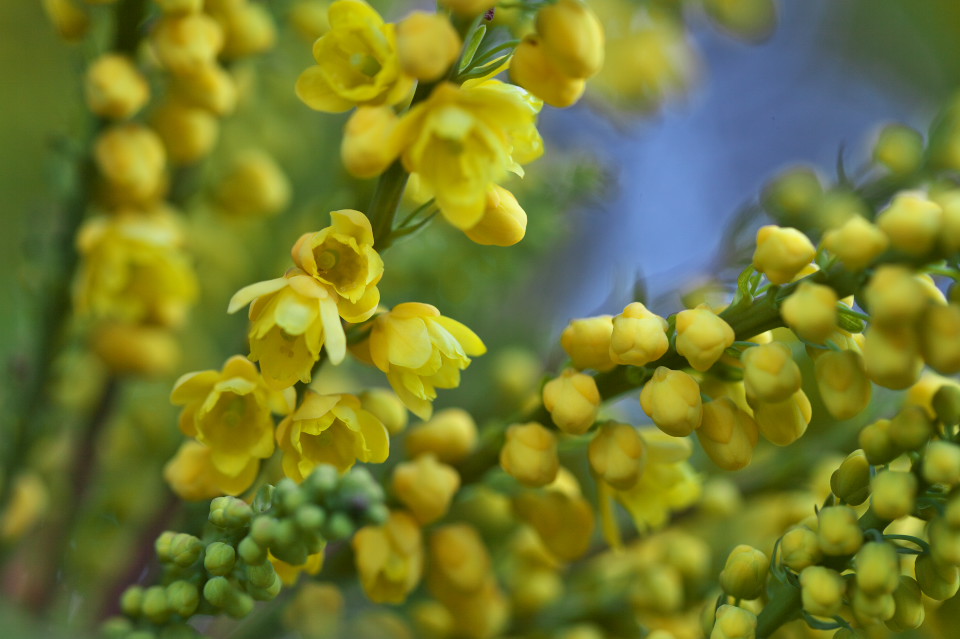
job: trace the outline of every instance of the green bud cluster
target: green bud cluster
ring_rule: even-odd
[[[382,488],[365,469],[355,468],[342,477],[333,466],[319,466],[301,485],[285,478],[275,486],[264,486],[251,505],[234,497],[219,497],[211,501],[207,528],[202,539],[189,534],[168,531],[161,534],[155,543],[156,555],[165,568],[160,584],[147,587],[132,586],[123,593],[120,603],[124,617],[112,619],[104,626],[105,635],[113,639],[187,639],[201,636],[185,621],[197,614],[224,614],[241,619],[252,611],[256,601],[272,600],[281,591],[282,583],[268,556],[296,565],[305,563],[310,555],[323,551],[327,541],[347,539],[362,526],[383,523],[389,515]]]

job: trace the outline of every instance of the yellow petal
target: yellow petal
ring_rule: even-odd
[[[245,306],[257,298],[273,293],[282,289],[287,286],[287,282],[286,278],[276,278],[276,279],[259,282],[249,285],[239,290],[231,299],[228,306],[228,313],[233,313]]]
[[[324,73],[320,66],[313,66],[308,68],[298,77],[295,87],[296,95],[309,107],[317,111],[332,113],[339,113],[347,111],[355,105],[351,102],[342,98],[334,92],[326,78]]]

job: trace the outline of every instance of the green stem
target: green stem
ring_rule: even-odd
[[[368,213],[374,233],[374,246],[381,252],[388,248],[391,242],[391,237],[395,215],[406,184],[409,177],[400,160],[396,160],[381,176],[376,187]]]

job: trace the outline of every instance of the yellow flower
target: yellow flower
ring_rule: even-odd
[[[456,388],[460,382],[460,371],[470,365],[470,356],[479,356],[486,352],[486,348],[477,335],[461,323],[444,316],[433,306],[420,303],[404,303],[375,318],[368,343],[370,361],[387,375],[387,379],[399,397],[412,412],[423,419],[428,419],[432,413],[432,402],[436,395],[436,388]]]
[[[593,377],[568,368],[558,377],[546,383],[542,393],[542,401],[555,424],[565,433],[577,435],[585,433],[593,424],[596,419],[601,399],[596,383]]]
[[[414,11],[397,25],[397,42],[400,61],[405,72],[421,80],[434,81],[440,78],[458,58],[461,48],[461,41],[448,16],[443,14]]]
[[[299,408],[281,422],[277,429],[276,438],[283,455],[283,468],[285,475],[301,483],[319,464],[331,464],[344,473],[358,461],[378,463],[385,461],[389,453],[389,435],[384,425],[371,413],[363,409],[358,398],[352,395],[321,395],[308,390]]]
[[[164,467],[163,477],[173,491],[182,499],[190,501],[203,501],[224,495],[238,495],[248,489],[255,481],[259,468],[259,459],[251,456],[242,470],[233,476],[218,471],[211,461],[211,448],[193,440],[186,440]]]
[[[392,511],[388,521],[383,526],[367,526],[358,531],[352,541],[357,569],[363,589],[371,600],[378,603],[402,603],[419,582],[422,573],[423,561],[422,533],[416,521],[404,511]]]
[[[658,359],[665,354],[669,347],[669,342],[666,332],[668,325],[665,319],[652,313],[641,302],[633,302],[624,308],[623,312],[612,319],[613,329],[610,339],[609,354],[612,361],[616,363],[637,366],[643,366]]]
[[[135,123],[112,125],[97,137],[94,147],[94,158],[99,173],[104,181],[104,198],[113,206],[129,205],[141,207],[158,201],[164,193],[167,186],[165,168],[167,157],[162,139],[151,128]]]
[[[612,422],[602,425],[588,447],[588,458],[593,472],[603,481],[620,490],[625,490],[635,486],[646,465],[646,447],[637,429],[628,424]]]
[[[644,386],[640,396],[641,405],[644,411],[663,432],[675,437],[684,437],[691,434],[700,425],[702,417],[702,403],[700,387],[694,378],[682,371],[677,371],[661,366],[656,369],[652,377]]]
[[[506,430],[506,440],[501,449],[499,458],[501,467],[509,474],[525,485],[535,487],[547,485],[555,480],[559,467],[559,460],[557,454],[557,438],[555,434],[535,421],[523,424],[513,424]]]
[[[173,326],[180,325],[197,296],[196,276],[182,248],[182,235],[178,220],[168,211],[160,209],[150,213],[120,213],[108,218],[94,218],[85,223],[78,235],[78,247],[83,259],[76,290],[78,310],[96,317]]]
[[[359,211],[348,209],[330,212],[332,225],[319,231],[302,235],[292,249],[292,257],[297,266],[336,292],[339,313],[347,322],[356,323],[367,320],[375,311],[380,299],[380,293],[376,286],[383,274],[383,261],[373,247],[373,232],[368,218]]]
[[[561,334],[561,345],[571,358],[573,366],[578,370],[591,369],[599,371],[606,371],[612,369],[615,365],[610,356],[612,329],[613,331],[612,317],[608,315],[599,316],[572,320]]]
[[[244,471],[252,458],[266,458],[273,454],[274,446],[273,438],[274,422],[270,412],[287,413],[293,408],[292,391],[284,393],[272,391],[267,387],[254,365],[243,356],[235,356],[226,361],[222,371],[209,370],[185,374],[178,379],[171,393],[171,402],[185,406],[180,417],[180,428],[187,436],[194,437],[211,448],[210,461],[219,472],[235,477]]]
[[[438,461],[433,454],[420,455],[413,461],[398,464],[393,473],[392,484],[392,491],[402,503],[407,506],[419,522],[424,525],[436,521],[445,515],[456,492],[460,486],[460,476],[454,468]]]
[[[447,83],[439,84],[427,99],[413,107],[401,120],[398,133],[404,167],[411,173],[417,173],[423,186],[435,194],[437,204],[445,218],[456,227],[464,230],[473,227],[482,219],[487,203],[487,193],[491,185],[504,179],[509,171],[523,176],[521,165],[531,162],[542,154],[542,141],[535,127],[535,118],[541,107],[541,103],[519,87],[494,80],[470,81],[460,87]]]
[[[748,413],[740,409],[731,397],[720,397],[703,405],[701,425],[696,432],[702,447],[713,462],[725,470],[732,471],[746,467],[750,462],[759,437],[758,425]]]
[[[169,329],[156,326],[107,321],[100,323],[92,333],[90,341],[91,348],[114,373],[150,376],[166,375],[172,373],[180,358],[179,341]]]
[[[720,359],[725,349],[731,346],[735,340],[734,330],[721,318],[703,304],[696,308],[682,311],[676,315],[676,351],[685,357],[693,368],[702,372],[707,370]]]
[[[324,564],[325,553],[323,551],[309,555],[305,563],[294,565],[278,559],[270,553],[269,558],[277,574],[285,586],[290,587],[295,586],[301,574],[305,572],[310,575],[317,575],[321,571]]]
[[[514,498],[514,508],[519,518],[534,528],[545,546],[556,558],[566,561],[572,561],[582,556],[589,548],[595,525],[594,513],[589,501],[581,495],[579,485],[571,473],[561,468],[555,481],[543,489],[526,491]]]
[[[815,258],[816,250],[808,238],[798,229],[770,225],[760,228],[757,234],[757,246],[753,258],[753,265],[760,272],[767,276],[771,283],[779,285],[789,282]]]
[[[229,170],[217,184],[215,197],[222,210],[230,215],[256,217],[274,215],[284,210],[290,201],[291,193],[290,182],[282,170],[271,156],[261,151],[247,151],[237,156],[233,161]]]
[[[465,410],[458,408],[449,408],[437,412],[430,420],[411,429],[407,436],[405,443],[407,452],[412,458],[425,454],[434,454],[442,463],[455,464],[467,458],[475,447],[478,439],[477,427],[472,417]]]
[[[384,23],[380,15],[366,3],[359,0],[339,0],[331,4],[328,15],[331,29],[314,43],[313,54],[318,64],[305,70],[297,80],[296,93],[311,109],[327,112],[344,112],[357,105],[394,105],[406,98],[413,86],[413,79],[402,72],[397,51],[395,25]]]
[[[540,38],[534,34],[530,34],[522,40],[515,50],[510,62],[510,77],[512,81],[526,89],[549,105],[558,108],[564,108],[572,105],[578,101],[585,91],[586,82],[583,78],[569,76],[562,71],[547,51]]]
[[[773,342],[746,349],[740,357],[743,365],[745,389],[748,396],[752,396],[767,402],[784,401],[801,388],[801,373],[799,367],[794,360],[789,346],[781,342]]]
[[[338,310],[336,294],[320,283],[313,277],[298,269],[291,269],[284,277],[252,284],[238,291],[230,301],[228,312],[232,313],[252,302],[249,314],[251,325],[249,333],[251,360],[259,361],[264,378],[271,387],[282,388],[291,386],[297,381],[310,382],[312,365],[319,359],[321,348],[325,346],[331,361],[336,365],[345,357],[346,341]]]

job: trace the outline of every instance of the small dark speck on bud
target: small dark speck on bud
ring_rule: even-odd
[[[484,20],[488,21],[492,21],[495,15],[495,9],[496,8],[492,7],[486,11],[484,15]]]

